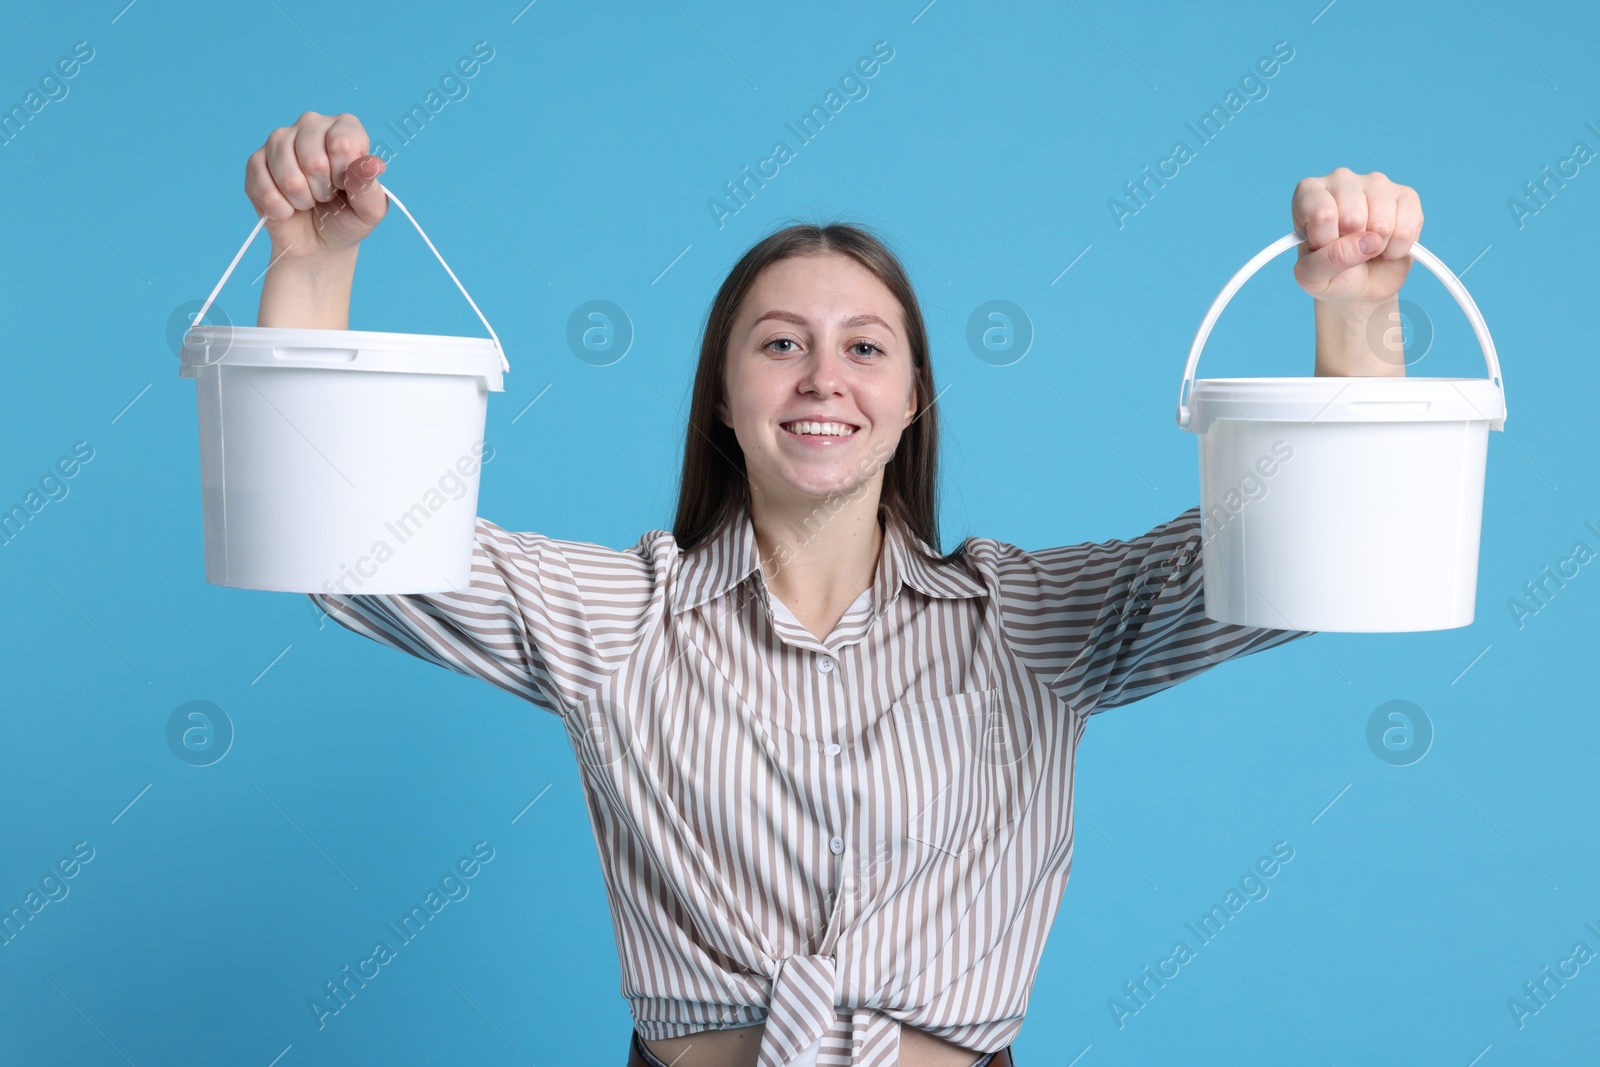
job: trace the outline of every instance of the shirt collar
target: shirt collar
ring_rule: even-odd
[[[898,593],[903,582],[929,596],[948,598],[987,596],[989,590],[958,562],[942,563],[936,552],[895,518],[887,507],[880,505],[879,514],[884,530],[883,546],[873,584],[873,613],[878,614]],[[683,556],[671,593],[671,610],[674,614],[724,595],[754,574],[761,575],[759,548],[750,514],[746,508],[716,536]],[[766,595],[764,574],[759,583],[762,597]]]

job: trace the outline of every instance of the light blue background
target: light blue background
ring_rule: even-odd
[[[1590,564],[1520,630],[1506,602],[1581,540],[1600,550],[1593,323],[1600,164],[1590,164],[1520,229],[1506,203],[1600,124],[1591,8],[1488,0],[1206,5],[934,2],[756,5],[710,0],[394,5],[274,1],[218,5],[114,1],[9,10],[0,44],[0,104],[15,104],[76,40],[96,55],[0,154],[5,345],[0,502],[9,508],[79,439],[96,455],[0,555],[5,617],[0,901],[10,907],[79,839],[96,855],[0,955],[0,1061],[31,1064],[622,1063],[628,1030],[607,906],[572,754],[556,720],[490,686],[402,656],[317,619],[305,597],[218,588],[204,583],[195,398],[164,338],[173,309],[207,293],[254,220],[241,188],[246,155],[304,110],[355,112],[374,131],[403,114],[478,39],[496,56],[394,161],[385,179],[419,216],[500,332],[514,369],[491,404],[480,512],[504,526],[622,547],[671,520],[698,329],[722,275],[751,242],[791,217],[865,221],[890,238],[926,301],[946,434],[943,548],[980,533],[1031,548],[1139,534],[1197,502],[1196,442],[1172,420],[1183,357],[1204,309],[1236,267],[1283,232],[1295,181],[1345,165],[1413,185],[1427,212],[1422,242],[1464,275],[1498,343],[1508,389],[1506,434],[1491,434],[1476,623],[1458,630],[1396,635],[1326,634],[1234,663],[1091,723],[1079,753],[1075,868],[1015,1052],[1020,1063],[1530,1064],[1577,1061],[1600,1040],[1600,962],[1589,964],[1519,1031],[1506,1002],[1580,940],[1600,952],[1600,870],[1595,841],[1600,564]],[[411,230],[395,220],[363,252],[351,324],[363,328],[477,335],[481,328]],[[1289,252],[1244,289],[1215,331],[1201,376],[1312,372],[1311,300],[1293,284]],[[480,839],[497,850],[470,890],[320,1032],[306,1003]],[[1270,887],[1120,1031],[1106,1005],[1278,840],[1296,849]],[[1105,204],[1281,39],[1296,52],[1256,100],[1119,231]],[[894,59],[723,229],[706,205],[881,40]],[[1482,375],[1470,330],[1442,287],[1418,266],[1402,294],[1429,312],[1438,336],[1413,374]],[[221,704],[238,730],[231,752],[206,769],[175,759],[163,736],[172,709],[193,698]],[[596,368],[567,348],[566,317],[591,298],[619,303],[637,332],[626,359]],[[1025,359],[997,368],[965,346],[967,316],[991,298],[1022,306],[1037,335]],[[1437,737],[1420,763],[1388,766],[1366,744],[1367,717],[1391,698],[1425,708]],[[249,254],[220,301],[237,322],[252,323],[266,242]]]

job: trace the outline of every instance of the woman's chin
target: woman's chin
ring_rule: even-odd
[[[787,478],[782,481],[782,492],[791,499],[801,498],[808,499],[815,504],[820,505],[826,504],[843,495],[859,495],[864,487],[860,480],[842,475],[837,478]]]

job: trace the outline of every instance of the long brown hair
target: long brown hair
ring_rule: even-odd
[[[763,268],[788,257],[843,252],[874,274],[896,297],[902,309],[921,409],[902,433],[894,453],[884,468],[879,510],[940,553],[937,510],[938,421],[925,324],[916,294],[899,260],[876,234],[864,226],[835,222],[822,225],[796,223],[774,231],[750,248],[731,270],[718,291],[706,318],[693,390],[673,534],[686,552],[714,538],[751,506],[744,454],[734,433],[716,414],[717,403],[724,398],[726,360],[733,322],[747,293]],[[960,548],[943,558],[960,557]]]

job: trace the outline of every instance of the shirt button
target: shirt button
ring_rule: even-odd
[[[829,846],[831,851],[836,855],[842,853],[844,849],[844,842],[842,837],[835,836],[830,839]]]
[[[841,750],[841,746],[836,743],[830,743],[825,746],[825,754],[831,757],[838,755]]]
[[[833,660],[826,656],[822,656],[817,665],[819,670],[823,673],[828,673],[832,671],[835,665]]]

